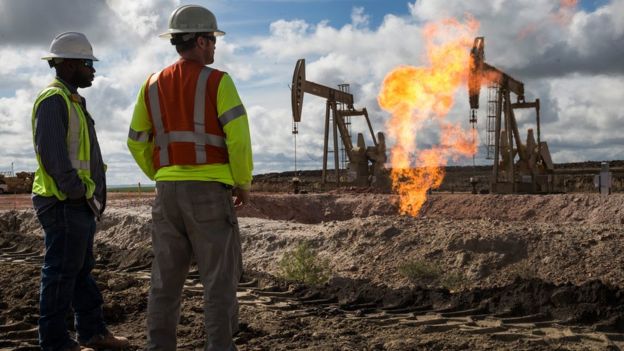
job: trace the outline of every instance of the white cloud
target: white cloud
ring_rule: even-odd
[[[592,12],[574,11],[568,22],[560,23],[551,19],[559,10],[559,1],[499,0],[491,2],[455,0],[442,1],[420,0],[409,4],[410,12],[402,16],[387,14],[379,26],[373,28],[365,8],[353,7],[350,22],[338,28],[325,21],[314,23],[294,18],[284,18],[267,25],[267,34],[256,33],[253,37],[235,36],[230,32],[218,41],[214,67],[227,71],[234,79],[249,115],[257,172],[292,170],[294,155],[289,87],[296,59],[306,58],[308,79],[331,87],[350,82],[356,108],[367,108],[375,131],[383,131],[388,115],[377,105],[377,95],[385,75],[398,65],[426,65],[422,29],[425,23],[451,16],[461,19],[469,12],[481,23],[480,33],[486,37],[486,60],[525,82],[528,99],[541,98],[543,117],[542,139],[548,142],[555,162],[621,158],[624,145],[617,132],[624,122],[619,106],[624,97],[622,54],[624,31],[624,0],[614,0]],[[47,49],[54,34],[67,29],[84,31],[90,39],[99,58],[94,86],[80,91],[87,98],[89,109],[96,121],[110,184],[145,181],[125,147],[127,131],[137,92],[148,75],[175,61],[177,55],[170,43],[155,36],[166,29],[168,14],[177,6],[178,0],[140,1],[108,0],[104,2],[19,0],[0,2],[0,81],[0,137],[5,148],[0,154],[0,169],[14,161],[22,169],[34,169],[30,131],[30,112],[36,93],[51,80],[53,73],[39,58]],[[321,168],[325,104],[323,99],[306,95],[297,141],[298,168]],[[464,88],[456,93],[455,105],[447,118],[468,127],[468,103]],[[418,140],[426,143],[436,141],[436,130],[425,130]],[[524,136],[531,116],[521,116],[521,129]],[[354,133],[369,131],[358,121],[354,121]],[[76,9],[71,14],[57,7]],[[32,8],[39,8],[43,14],[33,14]],[[481,99],[486,100],[484,88]]]
[[[365,13],[365,9],[362,7],[355,7],[352,9],[351,18],[353,26],[357,28],[362,27],[366,27],[369,25],[369,21],[370,17]]]
[[[31,115],[32,107],[37,91],[31,88],[29,89],[18,89],[13,97],[4,98],[0,98],[0,124],[2,127],[0,130],[0,138],[2,141],[2,152],[0,152],[0,170],[5,170],[11,163],[15,163],[16,170],[29,169],[34,169],[36,165],[32,143]]]
[[[620,77],[598,76],[575,76],[552,80],[550,84],[551,90],[557,103],[559,116],[557,120],[544,126],[552,134],[558,136],[560,140],[568,143],[581,145],[588,144],[599,144],[603,141],[620,140],[619,145],[611,145],[624,151],[624,138],[619,130],[624,124],[624,112],[618,106],[624,96],[624,81]],[[578,130],[582,128],[583,134]]]
[[[170,14],[165,12],[167,9],[174,10],[179,4],[179,0],[135,0],[131,1],[117,0],[106,0],[107,5],[135,32],[144,37],[154,33],[163,28],[161,24],[167,20]]]

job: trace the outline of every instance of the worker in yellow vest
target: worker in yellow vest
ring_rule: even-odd
[[[140,89],[129,131],[128,146],[138,165],[150,179],[156,180],[157,195],[152,212],[153,225],[152,246],[154,255],[147,312],[148,350],[176,350],[176,328],[179,321],[182,288],[193,257],[197,264],[204,291],[204,303],[206,342],[204,350],[235,350],[232,337],[238,330],[238,304],[236,298],[236,290],[242,271],[241,245],[235,208],[248,202],[253,167],[249,126],[246,112],[231,78],[227,73],[205,66],[213,63],[217,37],[226,34],[218,28],[215,16],[207,9],[194,5],[185,5],[176,9],[170,17],[168,31],[161,36],[168,38],[181,57],[178,61],[149,77]]]
[[[77,89],[92,86],[95,70],[93,64],[97,59],[93,54],[91,45],[84,34],[75,32],[65,32],[55,37],[51,44],[49,53],[43,57],[56,72],[56,79],[37,96],[32,112],[33,141],[38,165],[33,184],[33,204],[45,235],[45,253],[41,277],[39,335],[42,350],[82,350],[92,350],[96,348],[119,349],[129,346],[127,338],[116,337],[106,328],[102,312],[103,299],[90,270],[94,267],[93,243],[96,226],[95,220],[104,212],[106,197],[105,169],[91,116],[87,111],[85,99],[77,93]],[[65,321],[71,306],[74,312],[78,343],[70,337]]]

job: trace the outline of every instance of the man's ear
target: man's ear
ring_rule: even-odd
[[[197,36],[195,40],[196,40],[196,46],[200,47],[200,40],[202,41],[204,46],[208,45],[207,44],[207,39],[202,36]]]

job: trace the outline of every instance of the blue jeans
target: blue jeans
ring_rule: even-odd
[[[91,272],[95,264],[93,253],[93,243],[96,226],[94,216],[86,202],[58,202],[37,215],[45,234],[45,255],[41,273],[39,334],[42,350],[62,350],[73,346],[77,343],[69,336],[66,323],[66,316],[73,306],[76,329],[79,341],[86,342],[94,336],[106,333],[106,326],[103,320],[102,309],[103,299]]]

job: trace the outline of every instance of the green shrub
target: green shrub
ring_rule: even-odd
[[[282,277],[287,280],[294,281],[310,285],[317,285],[325,283],[329,278],[330,274],[329,261],[318,257],[317,253],[312,250],[309,242],[304,241],[298,244],[297,248],[285,253],[279,264]]]
[[[402,263],[398,268],[399,272],[413,283],[426,286],[433,285],[437,282],[442,274],[442,270],[439,266],[429,262],[418,260],[412,260]]]
[[[445,272],[439,263],[419,260],[411,260],[403,263],[398,267],[399,273],[406,277],[414,284],[429,287],[443,287],[449,290],[458,290],[466,285],[466,278],[462,273],[452,272]]]
[[[524,280],[529,280],[539,278],[536,268],[527,260],[523,260],[510,267],[510,275],[515,278],[516,277],[520,278]]]
[[[440,285],[445,288],[451,291],[457,291],[461,289],[466,286],[467,280],[465,275],[459,272],[449,272],[444,274],[440,281]]]

